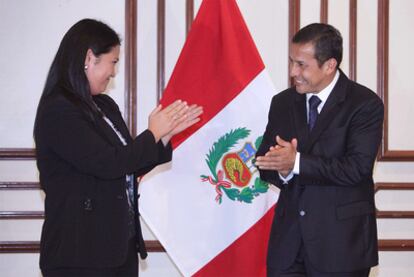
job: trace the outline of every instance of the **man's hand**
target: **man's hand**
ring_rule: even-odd
[[[276,145],[270,147],[268,152],[264,156],[260,156],[256,158],[256,165],[259,169],[264,170],[274,170],[279,172],[282,176],[286,177],[293,169],[295,161],[297,150],[297,139],[293,138],[290,142],[282,139],[278,136],[276,136]]]

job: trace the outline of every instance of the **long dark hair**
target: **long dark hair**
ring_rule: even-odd
[[[50,68],[37,110],[37,112],[34,129],[36,130],[38,118],[43,106],[42,104],[46,98],[56,93],[60,93],[78,106],[89,120],[94,121],[96,115],[99,115],[99,111],[93,101],[88,80],[85,73],[85,60],[88,49],[91,49],[94,55],[97,56],[110,52],[112,48],[120,44],[120,39],[117,33],[106,24],[93,19],[83,19],[72,26],[63,37],[58,50]]]

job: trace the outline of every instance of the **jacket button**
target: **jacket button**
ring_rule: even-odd
[[[92,200],[89,198],[85,199],[85,200],[83,204],[84,204],[84,210],[88,211],[92,211],[93,209],[92,204]]]
[[[299,213],[301,217],[302,215],[302,217],[306,215],[306,212],[303,210],[302,209]]]

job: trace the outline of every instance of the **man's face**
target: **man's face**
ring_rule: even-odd
[[[290,75],[293,79],[297,92],[301,94],[310,93],[317,93],[329,85],[334,76],[336,65],[336,60],[332,58],[328,60],[323,64],[319,66],[318,62],[314,56],[314,44],[309,42],[309,43],[298,44],[294,43],[292,45],[289,58],[290,64]]]

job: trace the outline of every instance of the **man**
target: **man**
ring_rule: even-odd
[[[339,68],[342,58],[342,38],[338,30],[328,24],[311,24],[298,31],[293,38],[290,53],[290,73],[295,85],[273,97],[269,113],[269,119],[262,143],[257,153],[256,165],[259,169],[262,179],[277,186],[281,190],[270,236],[267,261],[268,276],[368,276],[371,267],[378,264],[377,234],[375,214],[374,191],[372,172],[378,149],[382,136],[383,112],[383,104],[377,95],[367,88],[349,80]]]

